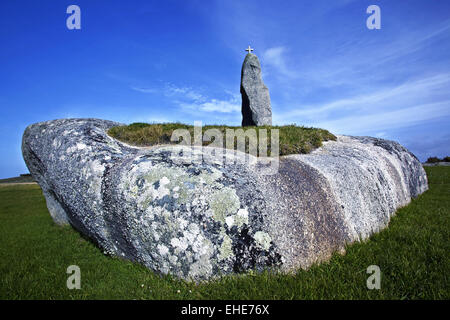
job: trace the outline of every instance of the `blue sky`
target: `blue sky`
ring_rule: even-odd
[[[28,172],[23,161],[20,148],[23,131],[30,123],[66,117],[95,117],[127,123],[180,121],[193,124],[194,119],[208,123],[240,125],[240,70],[248,44],[253,47],[262,64],[264,81],[270,90],[274,124],[295,124],[325,128],[336,134],[369,135],[395,140],[403,144],[423,161],[430,156],[450,156],[450,1],[353,0],[269,1],[232,0],[214,1],[160,1],[47,0],[33,1],[1,0],[0,5],[0,135],[0,179]],[[76,3],[81,9],[81,30],[68,30],[66,26],[66,7]],[[381,9],[381,30],[369,30],[366,26],[366,7],[376,3]]]

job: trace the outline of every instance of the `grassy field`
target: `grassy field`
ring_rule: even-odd
[[[227,147],[225,138],[227,129],[234,129],[232,130],[242,129],[246,132],[253,129],[259,140],[259,129],[267,129],[267,141],[268,155],[271,155],[271,139],[271,129],[279,129],[279,155],[297,154],[302,153],[308,153],[321,146],[323,141],[336,140],[336,137],[327,130],[292,125],[280,126],[240,127],[213,125],[202,126],[203,135],[208,129],[217,129],[223,134],[223,147]],[[179,143],[171,141],[172,132],[177,129],[186,129],[190,132],[191,140],[193,142],[194,126],[178,123],[153,124],[139,123],[134,123],[129,125],[114,127],[108,130],[108,134],[117,139],[126,143],[137,146],[150,146],[160,144],[170,144]],[[247,153],[249,150],[249,140],[246,138],[245,147]],[[236,150],[237,142],[236,137],[232,148]],[[212,142],[204,140],[203,145],[207,145]]]
[[[38,186],[29,185],[19,186],[0,186],[0,299],[450,299],[450,233],[450,167],[426,167],[431,189],[405,207],[400,209],[390,223],[389,227],[363,243],[357,243],[349,246],[345,256],[336,254],[331,261],[293,275],[284,275],[267,273],[230,276],[208,283],[196,284],[179,281],[167,276],[161,277],[139,265],[106,256],[97,248],[70,227],[58,227],[52,221],[45,205],[45,201]],[[380,290],[368,290],[366,286],[366,268],[372,264],[379,265],[382,273]],[[75,264],[81,268],[81,290],[70,290],[66,288],[66,267]]]

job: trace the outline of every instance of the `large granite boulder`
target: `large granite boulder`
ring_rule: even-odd
[[[242,122],[242,126],[257,126],[272,125],[272,115],[269,91],[262,80],[261,73],[261,67],[258,58],[255,54],[250,53],[246,55],[243,63],[241,73],[241,83],[240,90],[242,98],[242,114],[243,118]]]
[[[94,241],[107,253],[142,263],[149,268],[163,274],[169,273],[185,279],[209,279],[218,275],[255,269],[273,268],[286,272],[308,267],[313,263],[326,260],[336,251],[342,250],[347,243],[363,239],[385,227],[396,210],[427,189],[427,177],[419,161],[404,148],[395,142],[367,137],[339,136],[337,140],[328,142],[310,154],[281,157],[275,174],[265,174],[259,159],[253,166],[248,164],[249,156],[239,152],[222,154],[223,148],[195,147],[196,155],[203,157],[203,161],[183,162],[183,154],[192,147],[172,146],[160,146],[141,148],[129,146],[114,139],[107,134],[107,129],[118,124],[110,121],[91,119],[63,119],[33,124],[25,130],[22,146],[23,155],[29,170],[42,188],[50,214],[57,224],[69,224]],[[224,164],[217,160],[222,156],[229,160]]]

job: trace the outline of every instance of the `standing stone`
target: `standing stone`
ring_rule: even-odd
[[[272,125],[272,114],[270,100],[269,91],[265,84],[263,83],[261,75],[261,67],[257,56],[248,52],[243,63],[241,74],[241,83],[240,90],[242,97],[242,116],[243,114],[242,126],[255,126]]]

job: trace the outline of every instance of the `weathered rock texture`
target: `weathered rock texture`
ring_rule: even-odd
[[[419,161],[403,147],[395,142],[373,138],[340,136],[308,155],[293,155],[280,158],[278,173],[271,175],[261,175],[260,162],[254,168],[245,163],[246,156],[239,152],[227,157],[235,162],[222,165],[213,157],[212,148],[195,148],[206,161],[186,163],[179,161],[180,152],[186,150],[179,146],[157,146],[149,148],[130,147],[108,136],[106,130],[118,123],[93,119],[64,119],[33,124],[24,132],[22,148],[25,161],[30,171],[43,190],[51,216],[59,224],[69,224],[97,243],[106,253],[139,262],[156,271],[165,274],[169,273],[187,279],[208,279],[221,274],[272,267],[285,272],[308,267],[313,263],[328,259],[333,252],[343,249],[346,243],[363,239],[385,227],[396,210],[427,189],[427,178]],[[223,150],[215,148],[216,155]]]
[[[260,63],[257,56],[251,53],[247,54],[243,63],[241,74],[241,85],[240,90],[242,98],[242,114],[243,118],[242,122],[242,126],[255,126],[272,125],[272,115],[269,92],[268,88],[265,85],[262,80]]]

